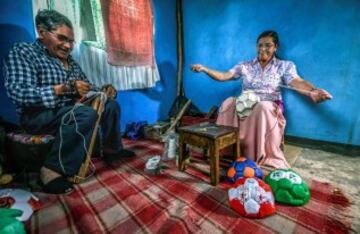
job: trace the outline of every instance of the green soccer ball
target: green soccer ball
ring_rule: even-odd
[[[287,204],[295,206],[301,206],[307,203],[310,199],[310,192],[308,187],[305,181],[296,173],[290,169],[286,170],[282,169],[278,169],[273,171],[265,177],[265,181],[271,188],[275,197],[275,201],[281,203]]]

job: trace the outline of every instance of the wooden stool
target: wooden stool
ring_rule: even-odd
[[[233,127],[223,126],[213,124],[205,123],[198,124],[179,128],[179,151],[178,168],[181,172],[185,170],[187,158],[185,156],[186,149],[186,145],[188,144],[202,148],[209,151],[208,155],[210,159],[210,172],[211,184],[215,186],[219,183],[220,169],[219,163],[220,157],[220,150],[232,145],[234,147],[236,154],[234,159],[240,157],[240,141],[238,135],[238,129]]]

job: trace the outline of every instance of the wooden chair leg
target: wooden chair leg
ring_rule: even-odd
[[[236,145],[236,153],[235,158],[236,156],[235,160],[240,157],[241,157],[240,141],[240,140],[241,139],[237,138]]]
[[[186,152],[186,143],[185,145],[183,137],[184,136],[180,135],[179,142],[179,152],[178,163],[177,161],[178,165],[178,168],[180,171],[184,171],[185,169],[185,164],[186,160],[185,156]]]
[[[208,148],[204,148],[203,151],[203,158],[206,159],[209,157],[209,149]]]
[[[210,170],[211,184],[215,186],[219,183],[220,170],[219,161],[219,148],[215,145],[210,145]]]
[[[284,153],[285,150],[285,144],[284,137],[283,135],[281,143],[280,148]]]

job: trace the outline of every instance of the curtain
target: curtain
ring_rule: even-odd
[[[138,66],[149,65],[153,66],[154,62],[153,49],[153,22],[151,0],[101,0],[102,9],[105,29],[106,45],[108,56],[108,60],[110,64],[124,66]]]
[[[103,84],[107,84],[112,83],[117,90],[121,90],[142,89],[155,86],[156,82],[160,80],[160,78],[157,67],[146,66],[137,66],[133,67],[123,66],[114,66],[110,65],[107,61],[108,55],[104,50],[97,47],[81,44],[73,54],[75,59],[80,62],[79,64],[86,74],[88,79],[97,86],[102,86]]]

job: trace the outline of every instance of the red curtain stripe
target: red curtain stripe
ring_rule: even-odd
[[[107,51],[108,55],[108,62],[113,65],[118,66],[139,66],[154,65],[153,42],[153,25],[152,4],[150,0],[101,0],[102,11],[103,15]]]

